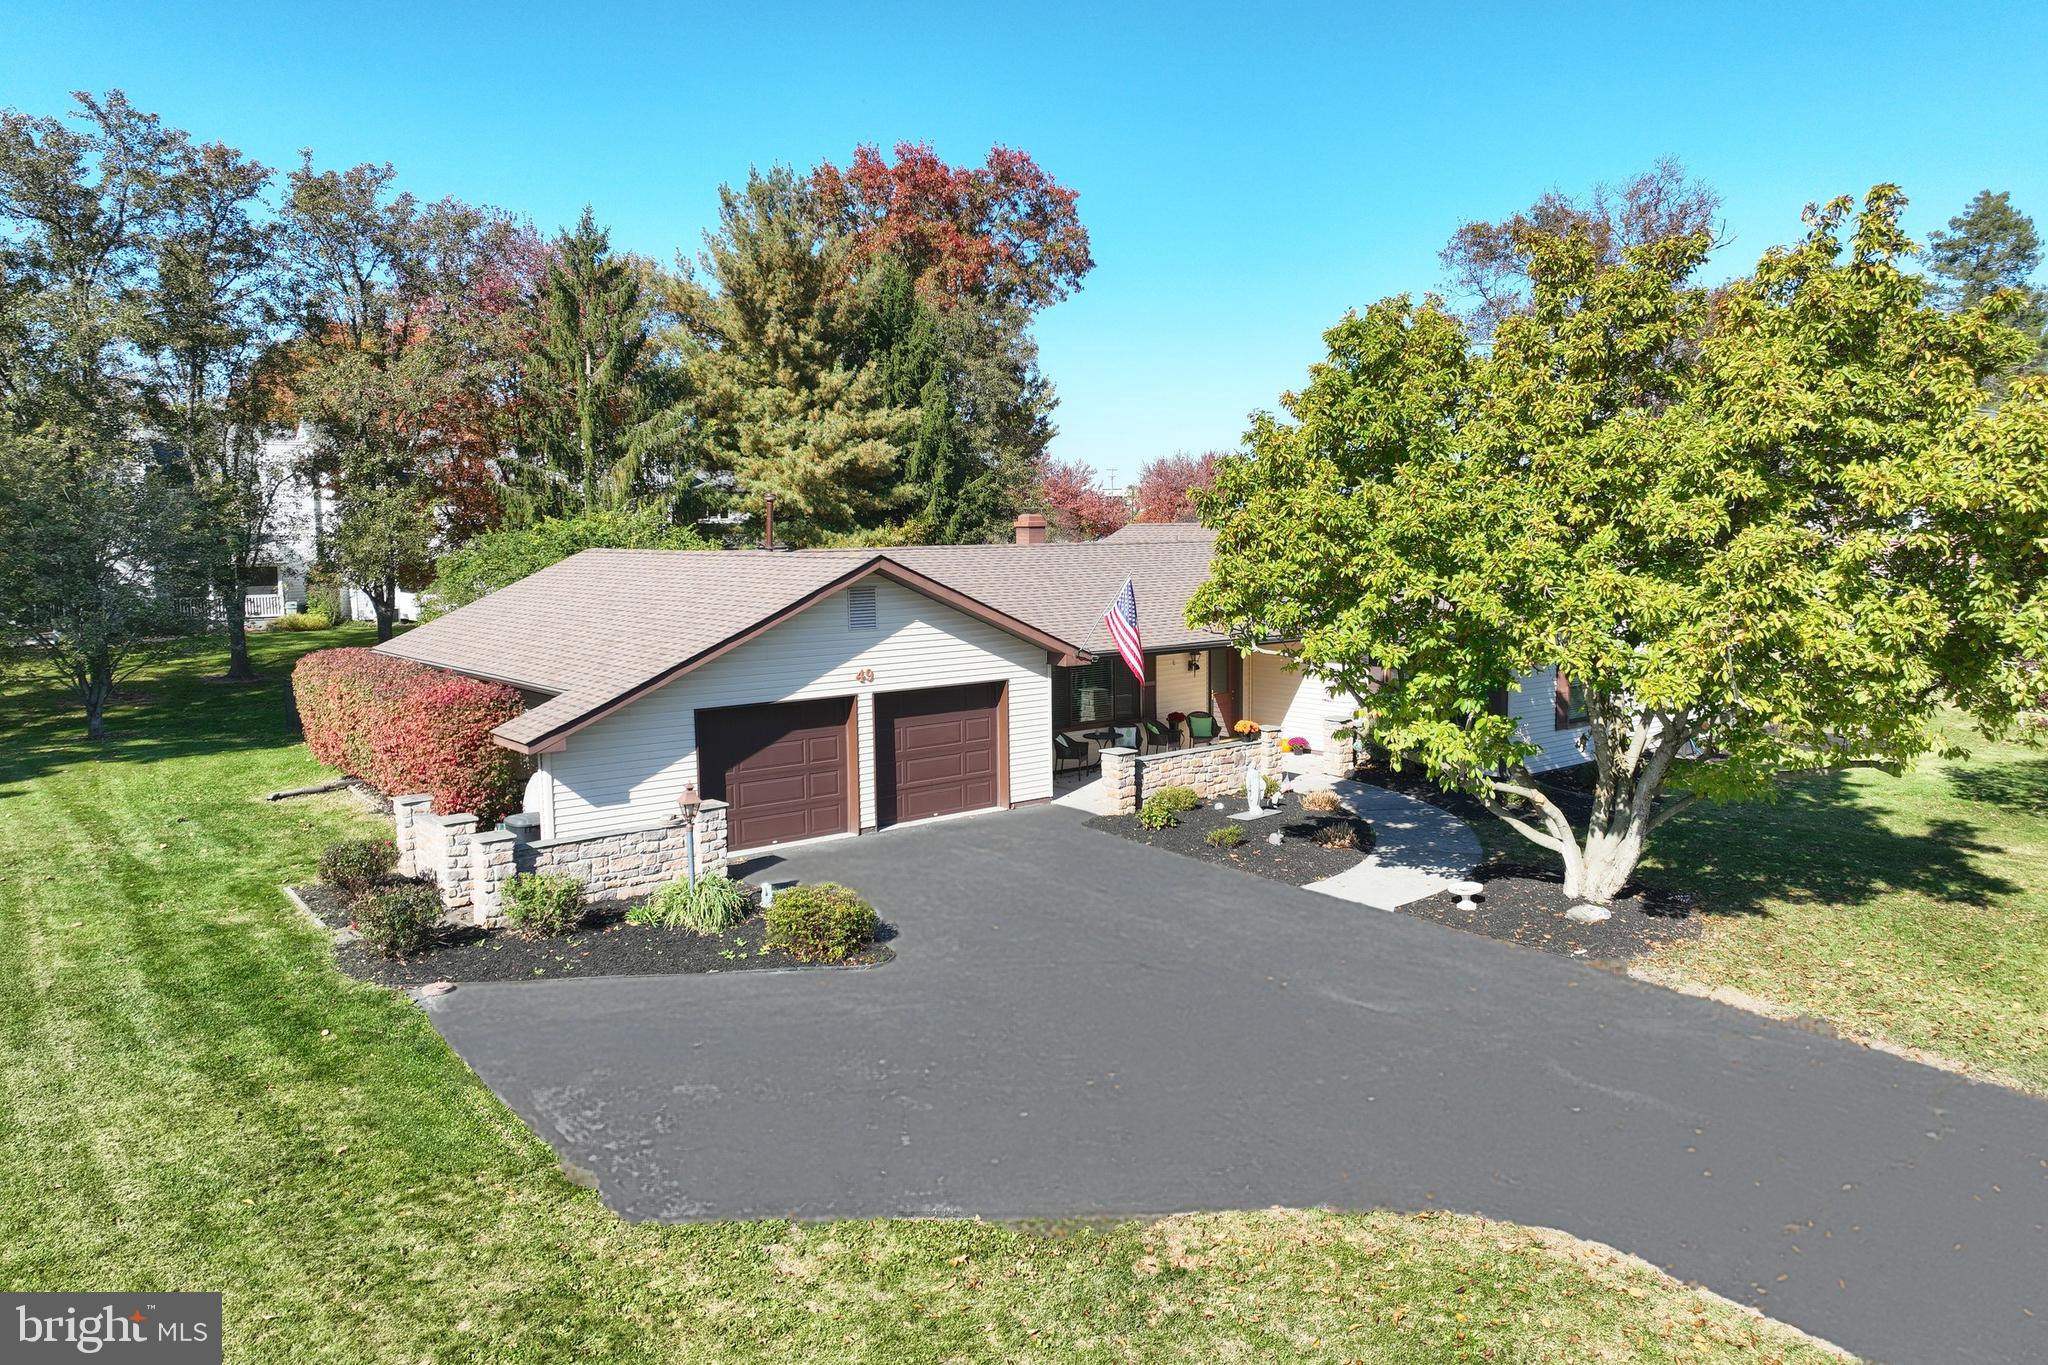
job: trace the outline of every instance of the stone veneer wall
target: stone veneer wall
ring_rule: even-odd
[[[394,836],[400,874],[433,879],[440,888],[446,921],[492,927],[504,924],[504,884],[521,872],[555,872],[577,877],[592,899],[623,899],[644,895],[687,875],[688,831],[679,818],[658,825],[579,838],[523,843],[506,831],[476,831],[476,817],[466,813],[436,815],[427,796],[405,796],[393,801]],[[698,872],[723,873],[727,867],[727,806],[723,801],[702,801],[695,819]]]
[[[1107,814],[1135,813],[1148,794],[1170,786],[1188,786],[1204,797],[1244,793],[1244,767],[1255,762],[1262,773],[1277,775],[1281,770],[1280,735],[1269,729],[1257,737],[1147,754],[1126,748],[1108,748],[1101,751],[1103,779],[1108,793],[1102,807]]]

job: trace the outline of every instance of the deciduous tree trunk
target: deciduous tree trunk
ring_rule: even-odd
[[[247,576],[238,565],[230,565],[222,591],[227,618],[227,634],[230,654],[226,677],[232,681],[254,681],[257,675],[250,660],[247,633]]]
[[[1657,806],[1656,798],[1673,759],[1688,740],[1683,717],[1674,713],[1627,709],[1607,697],[1588,697],[1590,738],[1596,779],[1591,812],[1582,837],[1556,802],[1533,782],[1523,778],[1493,779],[1493,797],[1483,799],[1487,808],[1532,842],[1558,853],[1563,863],[1565,894],[1593,902],[1607,903],[1624,890],[1641,858],[1649,833],[1691,803],[1690,795]],[[1523,801],[1535,815],[1510,805],[1503,798]]]

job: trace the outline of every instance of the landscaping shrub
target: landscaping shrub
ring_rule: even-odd
[[[701,935],[715,935],[725,931],[745,918],[752,906],[752,890],[744,883],[719,874],[706,874],[699,877],[694,889],[685,881],[673,882],[663,887],[654,897],[630,910],[626,917],[629,922],[639,925],[688,929]]]
[[[1313,837],[1316,844],[1326,849],[1341,850],[1358,850],[1364,847],[1358,827],[1349,821],[1325,825],[1318,829]]]
[[[326,613],[317,611],[285,613],[274,622],[269,629],[286,632],[304,632],[325,630],[331,628],[332,620]]]
[[[352,924],[366,946],[386,957],[402,957],[424,949],[431,941],[443,907],[437,887],[424,882],[408,881],[386,886],[359,898],[351,908]]]
[[[880,923],[873,907],[848,887],[830,882],[799,886],[779,893],[764,910],[767,932],[763,947],[786,951],[792,956],[805,961],[840,961],[873,941]]]
[[[1207,844],[1215,848],[1228,849],[1237,847],[1245,843],[1245,835],[1241,827],[1234,825],[1228,825],[1211,830],[1204,837]]]
[[[293,671],[294,693],[308,747],[318,761],[360,778],[387,795],[428,794],[437,814],[473,813],[486,829],[519,807],[531,762],[493,743],[489,731],[524,708],[516,688],[469,678],[359,648],[338,648],[307,653]]]
[[[1326,789],[1316,789],[1303,794],[1299,800],[1300,807],[1305,811],[1316,813],[1334,813],[1344,809],[1343,803],[1334,791]]]
[[[1138,818],[1144,828],[1158,830],[1178,825],[1178,816],[1201,805],[1202,799],[1194,789],[1186,786],[1168,786],[1149,796],[1139,809]]]
[[[580,922],[584,908],[584,891],[582,883],[572,876],[560,873],[521,873],[505,883],[504,912],[510,924],[528,936],[552,936],[567,932]]]
[[[1281,780],[1278,776],[1266,773],[1263,777],[1263,794],[1266,801],[1271,802],[1279,794],[1281,786]]]
[[[390,840],[347,840],[333,843],[320,854],[318,869],[321,881],[351,897],[360,895],[388,876],[397,864],[397,849]]]

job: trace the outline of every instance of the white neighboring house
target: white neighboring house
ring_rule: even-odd
[[[301,422],[293,432],[266,437],[259,457],[294,472],[284,486],[268,560],[253,567],[244,599],[249,629],[264,629],[285,613],[306,610],[308,574],[316,559],[316,539],[338,524],[334,495],[298,473],[311,453],[315,440],[308,424]],[[344,620],[374,620],[374,608],[366,594],[351,586],[343,594]],[[420,619],[417,595],[400,590],[397,601],[399,618],[409,621]]]

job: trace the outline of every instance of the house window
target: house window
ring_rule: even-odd
[[[1109,655],[1082,667],[1054,669],[1054,722],[1056,729],[1092,724],[1127,723],[1139,719],[1142,706],[1142,690],[1135,676],[1119,656]]]
[[[1560,729],[1586,724],[1588,720],[1587,697],[1586,689],[1582,683],[1570,679],[1559,670],[1556,674],[1554,708],[1555,728]]]

